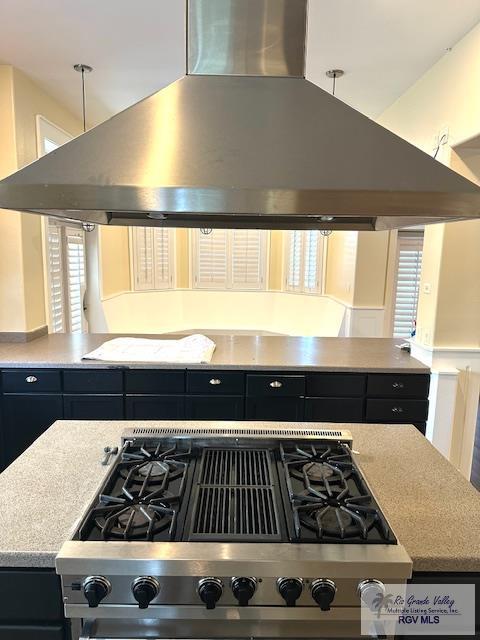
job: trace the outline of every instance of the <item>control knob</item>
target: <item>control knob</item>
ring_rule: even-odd
[[[136,579],[132,584],[132,592],[133,596],[138,603],[140,609],[146,609],[152,601],[158,594],[160,590],[159,582],[154,578],[150,576],[144,576]]]
[[[299,578],[280,578],[277,582],[278,591],[282,597],[285,601],[288,607],[294,607],[303,590],[303,581]]]
[[[378,595],[385,596],[385,585],[381,581],[374,579],[365,579],[359,583],[357,588],[357,592],[362,602],[371,610],[373,610],[374,600]]]
[[[198,593],[202,602],[206,605],[206,609],[213,610],[223,594],[223,585],[220,579],[212,577],[201,579],[198,586]]]
[[[314,600],[320,607],[322,611],[329,611],[337,591],[335,583],[331,580],[324,578],[313,581],[311,587],[311,593]]]
[[[231,587],[233,594],[238,601],[239,606],[247,606],[250,600],[253,596],[256,590],[257,584],[257,579],[250,577],[233,577],[231,583]]]
[[[83,592],[90,608],[96,608],[101,602],[111,591],[111,583],[104,576],[91,576],[86,578],[83,584]]]

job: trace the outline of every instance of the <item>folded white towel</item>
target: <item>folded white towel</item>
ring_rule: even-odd
[[[83,359],[104,361],[121,362],[183,363],[207,363],[211,361],[216,344],[207,337],[201,334],[196,334],[177,340],[165,340],[138,338],[116,338],[108,341],[93,351],[83,356]]]

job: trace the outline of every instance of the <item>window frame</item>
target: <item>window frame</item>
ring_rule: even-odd
[[[61,233],[60,248],[62,267],[62,308],[64,332],[71,332],[71,327],[70,321],[71,315],[69,292],[66,233],[68,228],[81,231],[83,237],[85,282],[82,295],[82,306],[84,302],[85,290],[87,276],[86,272],[87,266],[85,256],[86,249],[85,234],[81,223],[59,220],[51,216],[42,217],[41,228],[43,255],[44,295],[46,318],[49,333],[53,333],[54,325],[51,296],[52,286],[52,280],[50,266],[49,225],[51,224],[59,228]],[[35,117],[36,137],[36,150],[38,159],[48,153],[45,147],[45,140],[49,140],[59,147],[74,139],[72,135],[42,115],[38,113]],[[82,332],[87,330],[88,326],[84,312],[82,312],[81,320]]]
[[[328,237],[321,234],[319,230],[292,230],[284,232],[284,252],[283,291],[290,293],[304,295],[313,295],[315,296],[324,295],[325,287],[325,267],[328,248]],[[317,258],[316,262],[317,266],[316,275],[316,286],[312,288],[305,286],[305,266],[307,241],[306,243],[307,234],[315,231],[318,233]],[[290,240],[291,235],[299,232],[301,238],[300,261],[300,284],[297,286],[289,284],[290,274],[290,268],[292,257],[292,244]]]
[[[244,229],[223,229],[226,234],[226,272],[225,283],[222,283],[217,286],[209,286],[203,285],[199,282],[198,273],[199,247],[198,239],[201,233],[200,229],[190,229],[189,237],[190,253],[190,282],[191,288],[195,290],[214,291],[260,292],[268,290],[269,274],[269,264],[271,235],[269,230],[258,230],[261,238],[259,256],[259,267],[260,279],[259,286],[239,286],[234,284],[233,279],[233,240],[235,231],[244,231]]]

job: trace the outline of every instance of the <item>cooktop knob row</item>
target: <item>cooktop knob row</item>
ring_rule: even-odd
[[[90,608],[96,608],[101,602],[111,591],[111,584],[108,579],[102,576],[90,576],[85,579],[83,583],[83,592]]]
[[[160,584],[154,577],[148,576],[144,576],[136,579],[132,584],[132,592],[133,596],[138,603],[140,609],[146,609],[155,597],[159,594],[160,588]]]
[[[214,610],[223,593],[223,583],[219,578],[212,577],[201,579],[198,586],[198,593],[200,598],[208,610]]]

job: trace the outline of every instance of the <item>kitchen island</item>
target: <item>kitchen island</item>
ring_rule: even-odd
[[[0,453],[0,469],[10,463],[57,419],[103,420],[227,420],[386,423],[413,423],[424,434],[428,412],[429,369],[399,348],[400,340],[356,338],[312,338],[273,336],[214,336],[217,347],[209,364],[167,364],[95,362],[81,359],[84,355],[115,336],[111,334],[53,334],[28,343],[0,344],[0,408],[3,449]]]
[[[54,639],[64,637],[64,623],[61,617],[61,597],[57,578],[54,572],[55,557],[63,543],[70,538],[111,467],[102,466],[104,447],[119,445],[124,428],[173,425],[169,423],[58,421],[0,476],[0,492],[3,506],[0,527],[0,591],[9,602],[17,602],[15,611],[27,625],[44,621],[31,637]],[[433,447],[412,425],[322,424],[313,426],[349,429],[353,434],[353,449],[358,452],[358,461],[394,531],[413,561],[414,580],[478,580],[480,573],[480,494]],[[2,624],[9,625],[10,607],[0,612],[0,638],[14,638],[14,635],[2,635]],[[265,427],[264,423],[229,423],[228,428]],[[275,423],[274,427],[305,428],[305,424]],[[39,605],[50,617],[38,618]],[[49,624],[49,634],[42,635]],[[35,602],[33,613],[30,605]]]

